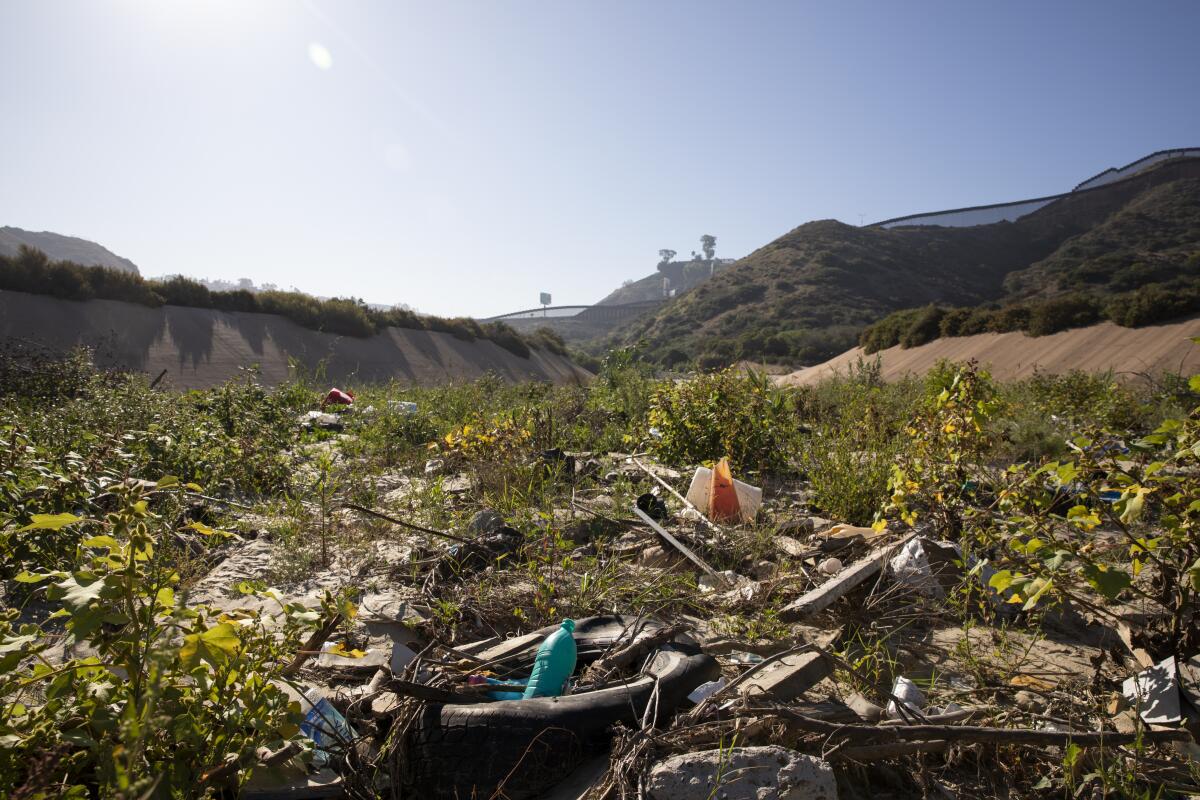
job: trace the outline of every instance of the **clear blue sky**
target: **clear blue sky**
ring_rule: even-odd
[[[913,212],[1062,192],[1093,173],[1163,148],[1200,145],[1199,2],[674,2],[635,0],[516,2],[297,0],[0,0],[0,224],[84,236],[136,261],[147,275],[174,273],[271,282],[325,295],[355,295],[373,302],[405,302],[430,313],[486,315],[536,305],[538,291],[552,291],[556,303],[592,303],[623,281],[653,272],[660,247],[690,253],[704,232],[717,235],[719,255],[741,256],[807,220],[832,217],[855,224]]]

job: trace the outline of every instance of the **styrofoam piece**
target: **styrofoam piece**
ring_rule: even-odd
[[[703,513],[708,513],[709,500],[712,478],[712,470],[705,467],[699,467],[694,475],[685,498]],[[754,520],[762,503],[762,489],[734,479],[734,485],[738,500],[740,513],[742,522],[748,523]]]

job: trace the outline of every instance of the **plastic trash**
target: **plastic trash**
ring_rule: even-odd
[[[300,727],[302,733],[314,741],[313,765],[317,770],[326,766],[333,755],[344,751],[357,736],[345,718],[331,703],[320,688],[313,688],[304,695],[305,715]]]
[[[906,711],[919,711],[927,705],[927,699],[921,690],[912,681],[905,677],[899,675],[895,680],[892,692],[894,696],[900,700]],[[895,699],[889,701],[885,711],[888,717],[894,719],[903,719],[900,711]]]
[[[697,704],[721,689],[727,684],[724,676],[716,680],[707,682],[700,685],[688,695],[688,699],[692,702]]]
[[[740,521],[746,523],[753,522],[762,503],[762,489],[734,479],[732,483],[736,492]],[[713,471],[705,467],[699,467],[694,475],[686,496],[687,500],[699,510],[710,513],[710,497]]]
[[[331,388],[322,401],[322,407],[330,405],[338,405],[349,406],[353,404],[354,400],[354,396],[352,392],[348,391],[344,391],[337,388]]]
[[[637,498],[636,503],[636,507],[645,513],[654,520],[660,522],[666,521],[670,516],[669,511],[664,501],[660,498],[652,493],[644,493]]]
[[[947,587],[953,585],[961,574],[961,567],[955,562],[962,557],[960,547],[951,543],[940,543],[919,537],[911,540],[889,562],[890,571],[897,582],[910,587],[924,595],[938,599],[945,598]]]
[[[1182,708],[1180,698],[1177,663],[1174,656],[1168,656],[1165,660],[1123,681],[1122,693],[1146,723],[1164,725],[1177,724],[1182,721]]]
[[[418,404],[414,402],[408,401],[393,400],[387,402],[390,409],[406,414],[412,415],[417,413],[419,409]]]
[[[735,664],[750,665],[762,662],[764,658],[758,654],[742,651],[735,651],[728,654],[730,662]]]
[[[573,635],[575,624],[574,620],[568,618],[563,620],[560,628],[543,641],[536,654],[534,668],[522,698],[527,699],[537,697],[556,697],[562,695],[567,681],[576,668],[577,650]]]
[[[742,515],[738,498],[727,458],[722,458],[714,467],[712,471],[709,498],[709,516],[715,521],[740,520]]]
[[[528,679],[522,678],[510,678],[502,680],[480,675],[471,675],[468,680],[469,685],[506,685],[510,686],[514,684],[523,685],[528,685]],[[495,691],[488,693],[489,698],[499,701],[519,700],[523,698],[523,693],[515,691]]]

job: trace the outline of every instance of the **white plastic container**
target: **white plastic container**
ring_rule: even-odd
[[[738,500],[742,523],[753,522],[762,503],[762,489],[734,479],[733,483]],[[702,513],[708,514],[709,498],[712,479],[712,470],[705,467],[699,467],[694,475],[685,498],[691,503]]]

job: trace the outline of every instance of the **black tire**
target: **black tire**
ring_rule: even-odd
[[[428,705],[416,722],[409,738],[407,783],[418,797],[443,799],[490,798],[502,786],[503,797],[514,800],[528,799],[558,783],[577,766],[583,753],[606,747],[613,723],[638,724],[658,683],[657,718],[664,721],[695,687],[720,675],[719,664],[708,655],[687,653],[668,645],[650,658],[641,676],[626,685],[568,696],[465,705]]]

